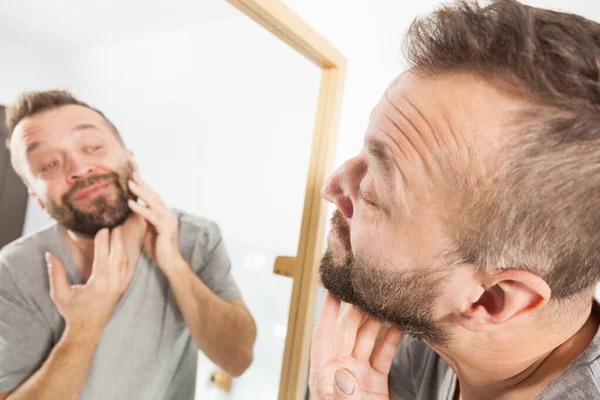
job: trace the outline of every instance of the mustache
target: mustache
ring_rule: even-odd
[[[350,234],[350,228],[348,223],[346,219],[340,211],[337,208],[333,213],[331,220],[331,226],[335,233],[338,239],[340,239],[346,249],[349,250],[351,249]]]
[[[64,194],[62,199],[64,204],[68,203],[76,193],[76,192],[80,190],[99,183],[106,182],[115,182],[117,185],[119,182],[119,176],[116,172],[112,172],[107,174],[93,176],[84,180],[78,181]]]

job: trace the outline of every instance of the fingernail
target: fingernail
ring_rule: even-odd
[[[347,395],[351,395],[354,390],[354,384],[350,374],[347,370],[343,369],[337,369],[335,373],[335,382],[338,388],[342,392]]]
[[[48,268],[49,268],[53,267],[52,259],[51,258],[50,253],[46,252],[45,254],[45,258],[47,263]]]

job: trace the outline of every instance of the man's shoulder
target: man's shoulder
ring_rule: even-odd
[[[600,398],[600,330],[599,330],[586,350],[577,358],[560,374],[547,386],[538,398],[539,399],[587,398]],[[593,308],[596,313],[600,312],[597,303]]]
[[[195,247],[209,251],[215,248],[222,240],[221,231],[217,223],[207,218],[187,213],[177,209],[173,209],[179,220],[179,237],[180,247],[184,248],[189,247]]]
[[[536,398],[536,400],[556,400],[568,398],[571,399],[595,399],[600,398],[600,357],[590,363],[586,364],[575,363],[569,367],[550,383]]]
[[[45,252],[56,252],[57,234],[54,223],[33,233],[24,236],[12,242],[0,249],[0,290],[4,295],[15,296],[35,297],[47,292],[47,269],[45,259]]]
[[[56,224],[53,223],[27,235],[25,235],[6,245],[0,251],[0,264],[8,268],[16,268],[24,264],[27,264],[39,260],[44,261],[45,252],[50,251],[55,251],[57,239]]]

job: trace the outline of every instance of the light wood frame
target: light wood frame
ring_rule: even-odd
[[[292,277],[294,281],[289,313],[286,342],[282,366],[278,400],[305,400],[307,385],[308,359],[313,322],[316,292],[319,280],[317,267],[322,254],[327,217],[327,206],[320,196],[320,188],[332,169],[339,122],[347,62],[343,55],[279,0],[226,0],[296,50],[302,55],[322,69],[319,100],[311,151],[310,164],[307,182],[299,243],[296,257],[278,257],[275,267],[276,273]]]

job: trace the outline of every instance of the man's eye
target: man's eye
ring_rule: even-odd
[[[366,197],[363,191],[359,188],[358,197],[358,199],[363,201],[367,204],[371,206],[375,206],[376,207],[377,205]]]
[[[55,167],[57,164],[57,162],[55,161],[53,161],[48,163],[44,165],[43,164],[42,171],[48,171]]]
[[[100,146],[91,146],[86,149],[86,152],[90,153],[96,151],[102,147]]]

